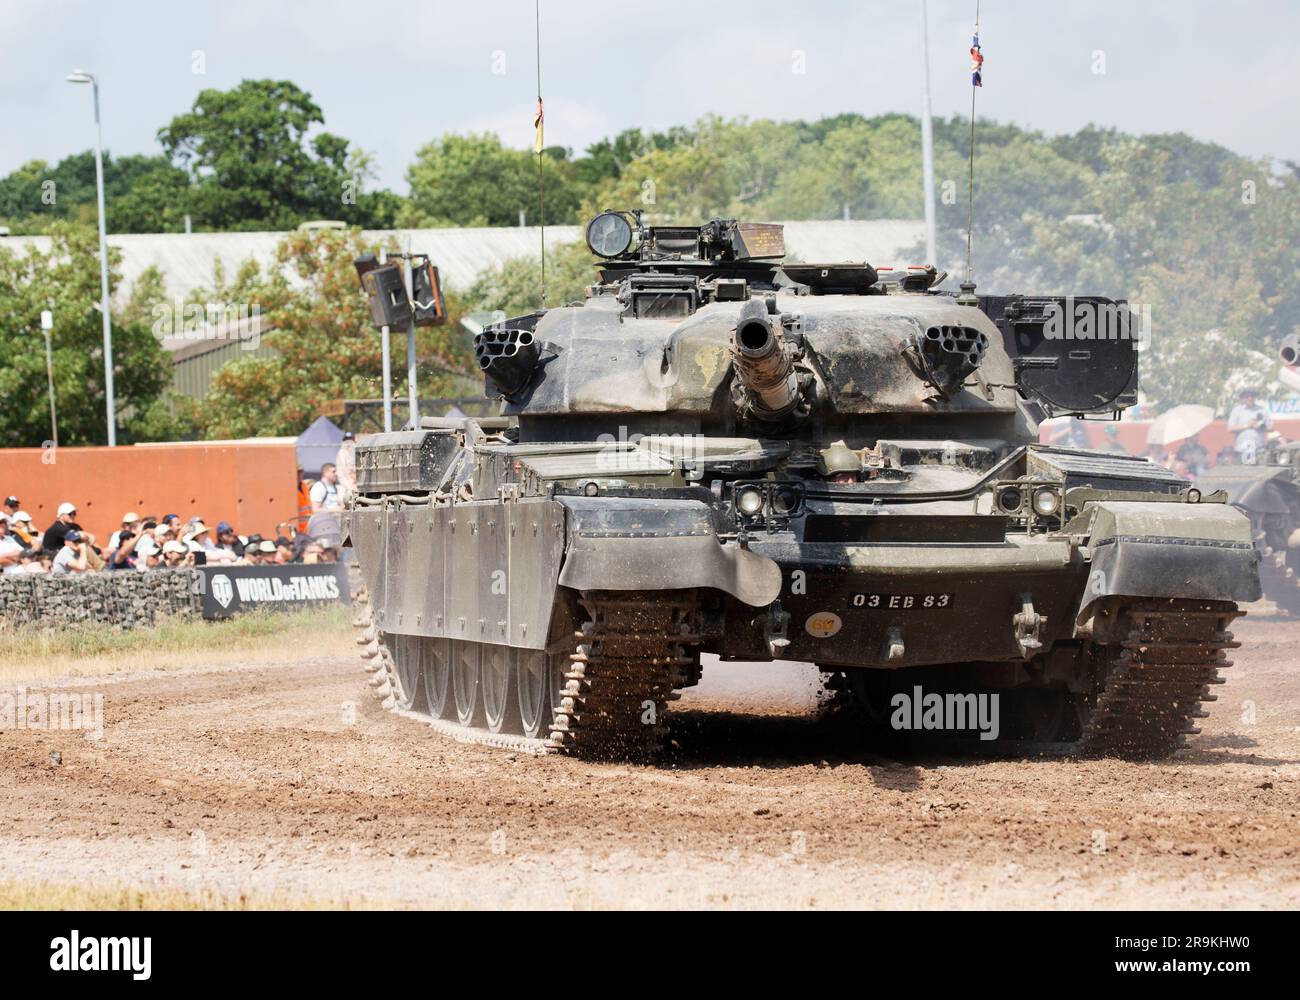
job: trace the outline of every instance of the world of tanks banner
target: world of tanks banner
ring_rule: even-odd
[[[197,569],[202,614],[205,619],[222,619],[255,609],[284,611],[338,603],[350,604],[346,565],[332,563],[311,565],[201,567]]]

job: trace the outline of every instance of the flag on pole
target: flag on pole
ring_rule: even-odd
[[[544,147],[544,112],[542,99],[539,95],[537,102],[536,112],[534,121],[535,133],[535,153],[541,154]]]
[[[970,50],[971,59],[972,85],[975,87],[982,87],[982,68],[984,60],[980,45],[978,32],[973,35],[972,46]]]

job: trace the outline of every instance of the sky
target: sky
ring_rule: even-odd
[[[308,91],[325,113],[325,127],[374,155],[379,185],[406,192],[405,172],[419,146],[444,133],[494,131],[510,146],[530,146],[537,88],[532,0],[351,3],[334,0],[174,0],[164,3],[124,0],[0,0],[0,177],[33,158],[52,162],[93,145],[90,88],[64,82],[67,72],[82,67],[100,77],[105,147],[115,154],[159,152],[155,133],[206,88],[226,89],[247,78],[289,79]],[[625,4],[540,0],[542,81],[547,117],[546,142],[582,151],[590,142],[626,128],[661,129],[708,115],[786,120],[843,113],[919,112],[922,104],[921,0],[786,0],[650,0]],[[1093,123],[1134,132],[1183,131],[1251,156],[1300,161],[1300,2],[1276,0],[1227,4],[1205,0],[981,0],[981,40],[986,62],[978,114],[1055,134]],[[975,0],[928,0],[933,113],[970,113],[969,49]]]

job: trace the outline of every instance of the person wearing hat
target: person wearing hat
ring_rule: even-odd
[[[90,567],[89,558],[89,543],[78,529],[69,529],[62,534],[62,546],[54,558],[51,572],[58,574],[87,571]]]
[[[193,519],[182,537],[182,541],[188,546],[188,550],[192,552],[207,552],[215,547],[209,535],[209,529],[201,519]]]
[[[1234,446],[1242,464],[1255,464],[1258,455],[1264,448],[1268,434],[1272,429],[1272,420],[1266,408],[1257,402],[1257,391],[1250,386],[1239,391],[1237,404],[1229,414],[1227,430],[1236,435]]]
[[[10,530],[16,541],[26,549],[31,549],[39,543],[39,537],[32,527],[31,517],[27,512],[20,510],[9,517]]]
[[[242,557],[247,540],[236,534],[231,523],[222,520],[217,526],[216,532],[217,538],[217,547],[227,552],[235,559]]]
[[[264,539],[259,543],[258,550],[261,564],[274,564],[276,560],[277,547],[275,543],[269,539]]]
[[[160,562],[162,546],[171,538],[171,527],[165,524],[156,524],[151,520],[145,522],[141,528],[140,537],[136,544],[134,552],[136,559],[136,569],[146,569],[154,567]]]
[[[119,546],[121,542],[123,532],[128,532],[133,535],[136,534],[136,527],[140,519],[138,514],[134,512],[128,512],[123,515],[120,528],[111,535],[109,543],[109,552],[115,551]]]
[[[135,550],[144,537],[142,533],[134,530],[135,521],[129,525],[124,523],[122,529],[114,534],[115,543],[110,550],[106,562],[106,569],[111,570],[135,569],[139,563]]]
[[[45,549],[56,555],[60,553],[64,545],[64,540],[67,533],[74,530],[80,531],[81,527],[76,521],[77,507],[69,502],[62,502],[57,509],[56,519],[44,533],[42,544]]]
[[[11,495],[5,499],[3,507],[3,514],[11,519],[15,515],[19,512],[21,506],[17,497]]]
[[[162,546],[162,561],[159,568],[175,569],[183,567],[192,557],[192,553],[185,544],[171,539]]]
[[[27,550],[10,531],[11,523],[8,517],[0,514],[0,571],[11,573],[16,571],[24,554]]]

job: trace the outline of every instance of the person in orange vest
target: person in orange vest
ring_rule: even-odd
[[[297,515],[295,519],[296,531],[301,534],[306,534],[309,520],[313,511],[313,506],[310,495],[310,482],[303,477],[303,471],[300,466],[297,470]]]

